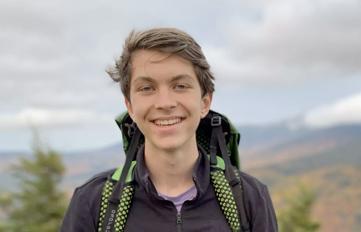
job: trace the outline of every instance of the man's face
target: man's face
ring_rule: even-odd
[[[198,126],[200,119],[208,113],[211,102],[211,96],[208,94],[202,97],[201,89],[192,65],[190,62],[176,55],[172,55],[152,50],[139,50],[134,53],[132,59],[132,64],[130,88],[130,100],[125,100],[128,111],[130,115],[144,135],[146,146],[152,146],[153,149],[160,149],[170,151],[185,148],[185,146],[192,146],[196,145],[195,132]]]

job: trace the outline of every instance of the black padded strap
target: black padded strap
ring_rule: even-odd
[[[210,162],[211,166],[216,166],[217,164],[217,157],[216,159],[217,153],[217,147],[218,149],[217,143],[218,145],[217,141],[217,137],[215,131],[212,129],[211,137],[210,142]]]
[[[102,231],[105,232],[113,232],[115,231],[114,226],[115,221],[116,217],[117,208],[118,208],[119,201],[118,199],[118,203],[110,202],[109,200],[109,202],[105,216],[104,220],[102,224]]]
[[[136,129],[131,140],[128,151],[127,151],[125,164],[124,164],[120,179],[116,184],[113,190],[112,194],[109,199],[108,207],[106,213],[102,228],[102,231],[111,232],[115,232],[114,225],[117,209],[120,201],[120,197],[125,184],[125,181],[130,167],[132,162],[135,158],[140,139],[142,134],[138,128],[136,128]]]
[[[227,146],[224,134],[222,129],[221,120],[220,116],[216,116],[218,115],[212,117],[211,123],[212,127],[212,131],[210,145],[210,151],[211,165],[212,163],[212,154],[216,160],[217,147],[219,147],[222,157],[225,163],[225,175],[230,185],[236,202],[238,213],[240,218],[241,230],[242,232],[246,232],[250,231],[249,219],[245,211],[244,198],[242,181],[239,172],[238,174],[238,169],[231,164],[229,153],[227,149]]]
[[[242,180],[240,176],[240,172],[237,168],[233,166],[233,171],[239,181],[239,183],[238,184],[231,187],[233,193],[236,200],[236,203],[240,219],[241,229],[241,231],[246,232],[251,231],[248,214],[246,212],[245,205],[245,201],[243,188],[243,184]]]
[[[128,150],[127,149],[126,159],[121,176],[119,182],[120,183],[124,186],[125,182],[130,167],[133,160],[135,160],[135,159],[140,141],[141,136],[142,134],[138,128],[137,126],[132,137]]]
[[[239,182],[234,173],[231,169],[232,165],[230,159],[229,152],[228,152],[224,133],[223,132],[221,122],[221,117],[218,115],[216,115],[212,117],[211,121],[212,131],[210,144],[211,152],[210,157],[211,159],[211,163],[212,165],[212,155],[215,157],[213,159],[216,159],[215,154],[211,154],[213,153],[212,152],[217,152],[217,148],[219,147],[222,157],[225,163],[225,175],[231,186],[237,185],[238,183]]]

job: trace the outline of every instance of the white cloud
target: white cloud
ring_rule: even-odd
[[[267,90],[268,87],[274,88],[288,84],[287,88],[296,89],[300,82],[315,86],[316,79],[330,83],[330,77],[347,80],[349,76],[361,75],[361,17],[359,13],[361,2],[357,0],[285,0],[235,1],[183,1],[175,7],[173,3],[163,0],[138,2],[134,1],[72,1],[60,0],[50,1],[42,0],[30,2],[25,0],[5,0],[0,2],[0,27],[2,31],[0,38],[0,101],[3,111],[19,112],[15,115],[2,115],[2,125],[20,125],[13,120],[20,117],[21,109],[76,108],[94,109],[105,113],[121,107],[121,95],[117,86],[109,87],[111,81],[104,72],[105,67],[113,63],[113,57],[120,53],[124,38],[132,28],[141,29],[154,26],[174,26],[185,30],[195,37],[202,46],[218,80],[217,89],[220,83],[229,83],[234,87],[251,87],[264,90],[263,94],[275,99]],[[16,119],[23,126],[27,123],[22,115],[23,119]],[[249,105],[256,104],[264,108],[263,104],[249,101]],[[288,109],[276,109],[280,111]]]
[[[26,108],[14,114],[0,114],[0,128],[7,129],[23,128],[36,127],[52,127],[61,126],[63,127],[75,125],[92,124],[99,124],[108,122],[113,120],[114,116],[108,114],[76,109],[56,109],[34,108]]]
[[[352,0],[325,1],[321,0],[307,1],[301,0],[297,1],[280,0],[276,1],[266,1],[258,5],[260,11],[259,19],[252,22],[242,22],[236,21],[230,22],[227,33],[228,41],[222,49],[228,50],[227,59],[232,61],[226,63],[238,64],[238,69],[230,69],[225,79],[238,80],[244,83],[257,83],[263,85],[290,83],[298,83],[315,79],[344,78],[353,74],[361,75],[361,27],[361,16],[359,12],[361,2]],[[215,70],[225,71],[221,65],[217,65],[218,60],[215,60]]]
[[[342,124],[361,123],[361,93],[359,93],[343,99],[337,101],[332,104],[327,105],[311,110],[305,115],[304,120],[305,125],[312,127],[327,127],[335,125]]]

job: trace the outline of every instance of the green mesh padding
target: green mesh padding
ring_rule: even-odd
[[[128,149],[129,144],[129,140],[125,132],[126,128],[125,130],[123,123],[124,124],[127,119],[130,118],[130,117],[127,111],[124,112],[118,116],[115,120],[118,126],[121,130],[122,131],[122,135],[123,147],[124,151],[127,151]]]
[[[234,196],[233,197],[232,191],[223,171],[219,170],[216,170],[211,172],[211,178],[216,195],[221,208],[223,213],[226,218],[229,225],[232,231],[240,231],[240,222],[237,207]]]
[[[211,179],[219,203],[223,213],[232,231],[240,231],[240,222],[236,202],[229,184],[224,173],[225,166],[222,158],[217,156],[217,167],[211,167],[215,170],[211,172]],[[227,145],[227,148],[231,155],[230,158],[232,164],[238,168],[240,167],[238,148],[239,140],[240,142],[240,135],[236,128],[232,124],[224,115],[219,114],[222,118],[222,125]],[[121,202],[117,211],[115,229],[117,231],[123,231],[134,191],[134,190],[131,184],[124,189],[121,199]],[[207,154],[210,154],[210,145],[211,129],[210,122],[202,119],[196,133],[197,144],[204,149]],[[122,132],[123,144],[124,151],[128,150],[130,138],[129,133],[129,125],[131,125],[132,121],[126,111],[116,119],[116,121]],[[101,210],[99,222],[99,227],[101,232],[101,224],[104,219],[109,197],[110,197],[113,186],[112,184],[111,187],[110,193],[106,183],[103,192]],[[119,180],[121,171],[121,167],[116,175],[112,176],[114,180]],[[134,168],[133,162],[130,171]],[[129,172],[127,178],[127,184],[129,179]],[[139,142],[144,144],[144,141]],[[211,111],[211,113],[217,113],[212,111]]]
[[[120,232],[124,231],[127,218],[132,200],[133,195],[134,191],[134,187],[132,185],[128,185],[123,189],[118,208],[115,221],[115,230],[116,232]]]
[[[225,169],[225,163],[223,159],[219,156],[216,156],[217,160],[217,164],[215,165],[211,165],[212,168],[219,169],[224,171]],[[210,155],[207,155],[207,158],[210,159]]]
[[[227,146],[229,150],[231,155],[230,160],[231,158],[231,163],[235,166],[240,169],[241,167],[241,165],[239,155],[238,147],[241,137],[240,133],[238,131],[234,125],[227,119],[230,127],[230,134],[229,141],[227,144]]]
[[[240,162],[239,157],[238,146],[240,139],[240,135],[236,128],[227,117],[221,114],[217,113],[213,111],[210,111],[211,114],[216,114],[222,117],[222,127],[225,132],[225,136],[227,145],[227,148],[231,155],[230,158],[232,164],[238,168],[240,168]],[[210,144],[211,130],[210,119],[205,118],[201,120],[196,132],[197,144],[203,148],[208,155],[210,152]],[[129,142],[131,139],[129,132],[130,128],[129,127],[133,122],[128,113],[124,112],[116,118],[116,122],[122,132],[123,148],[125,152],[127,151],[129,146]],[[141,138],[141,143],[144,143],[144,137]]]
[[[131,184],[133,177],[133,172],[137,161],[132,161],[131,165],[127,174],[126,181],[127,186],[123,189],[122,194],[120,198],[120,203],[119,203],[115,219],[115,231],[123,231],[124,229],[128,213],[132,201],[132,197],[134,192],[134,188]],[[112,180],[107,180],[104,186],[102,194],[100,212],[98,226],[98,232],[102,232],[102,223],[104,223],[105,215],[107,210],[108,204],[109,199],[113,191],[114,186],[116,182],[112,182],[115,181],[119,181],[123,168],[121,165],[112,175]]]
[[[134,188],[132,185],[128,185],[123,189],[122,193],[115,218],[115,222],[114,227],[115,231],[120,232],[124,231],[125,226],[130,207],[131,205],[132,199],[134,192]],[[113,190],[114,186],[113,182],[108,180],[105,184],[103,189],[101,201],[101,206],[98,225],[98,232],[102,232],[102,228],[108,206],[108,202]]]
[[[229,225],[232,231],[239,231],[240,229],[239,217],[235,200],[228,182],[225,177],[224,172],[221,170],[211,171],[211,178],[219,204],[223,213],[226,218]],[[124,231],[125,226],[131,203],[134,192],[134,188],[132,185],[128,185],[123,189],[121,198],[118,207],[115,222],[115,231],[119,232]],[[102,224],[105,218],[106,211],[108,206],[108,201],[112,193],[114,186],[113,182],[108,180],[105,184],[103,190],[101,201],[101,206],[98,227],[98,231],[101,232],[102,230]]]
[[[203,135],[205,134],[201,133],[197,133],[196,136],[197,144],[203,148],[206,152],[208,155],[210,152],[210,148],[209,144],[210,142],[210,138],[206,138],[208,137]]]
[[[219,167],[211,172],[211,176],[212,184],[214,188],[218,202],[225,217],[232,231],[240,231],[240,222],[237,208],[234,196],[233,196],[231,188],[225,176],[224,172],[224,168]],[[115,231],[119,232],[124,231],[125,226],[131,203],[134,192],[134,187],[130,184],[123,189],[122,193],[118,207],[115,222]],[[101,206],[99,219],[98,226],[98,231],[101,232],[102,230],[102,224],[104,221],[106,212],[108,205],[108,201],[112,193],[114,187],[114,183],[112,181],[108,180],[105,184],[103,189],[101,201]],[[217,156],[218,164],[223,163],[222,167],[224,163],[221,157]],[[135,163],[134,164],[130,170],[134,169]],[[115,173],[119,170],[122,168],[118,168],[118,169]]]
[[[106,212],[108,205],[108,201],[112,193],[114,185],[113,182],[112,182],[108,180],[105,184],[103,188],[100,211],[98,225],[98,232],[101,232],[102,230],[103,223],[105,218]]]
[[[133,181],[133,171],[135,167],[136,163],[136,161],[132,161],[128,172],[127,175],[125,182],[126,183],[131,183],[129,182]],[[119,180],[120,180],[121,175],[123,168],[123,166],[122,166],[118,168],[117,168],[113,175],[112,176],[112,180],[118,181]]]

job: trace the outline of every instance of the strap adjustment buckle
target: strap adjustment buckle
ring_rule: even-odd
[[[217,115],[216,115],[212,117],[211,120],[211,125],[212,127],[221,126],[221,116]]]

